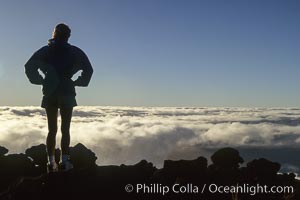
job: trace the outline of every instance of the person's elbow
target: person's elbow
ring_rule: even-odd
[[[43,79],[40,77],[33,79],[32,78],[30,79],[29,80],[31,84],[38,85],[42,85],[43,83]]]
[[[94,71],[95,70],[91,67],[90,66],[89,71],[90,76],[92,76],[92,75]]]
[[[83,87],[87,87],[88,86],[90,82],[94,71],[92,67],[91,66],[87,73],[87,78],[85,82],[84,80]]]

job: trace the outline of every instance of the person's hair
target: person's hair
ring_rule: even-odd
[[[67,25],[63,23],[59,23],[61,24],[57,24],[54,29],[52,36],[53,39],[61,40],[65,41],[69,41],[68,40],[71,34],[71,30],[68,25]]]

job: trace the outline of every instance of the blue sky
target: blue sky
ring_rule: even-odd
[[[42,97],[40,86],[31,85],[24,74],[24,65],[33,52],[46,44],[51,35],[54,26],[61,21],[67,23],[72,29],[70,43],[79,47],[87,53],[94,68],[94,74],[89,88],[77,88],[78,105],[117,105],[140,106],[262,106],[270,107],[277,106],[300,106],[299,88],[300,84],[300,43],[299,39],[300,33],[300,3],[295,0],[282,1],[276,0],[218,0],[152,0],[62,1],[11,1],[1,1],[0,14],[0,105],[39,105]]]

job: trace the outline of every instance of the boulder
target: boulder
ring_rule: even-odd
[[[4,147],[0,146],[0,157],[3,156],[9,152],[8,149],[7,149]]]
[[[247,163],[247,168],[248,172],[250,172],[252,176],[259,177],[269,177],[276,176],[281,167],[281,166],[279,163],[270,161],[266,159],[262,158],[258,159],[255,159]]]
[[[79,143],[73,147],[70,148],[70,159],[74,166],[74,168],[84,168],[95,167],[97,158],[94,152],[84,146],[83,144]]]
[[[178,160],[174,161],[172,160],[165,160],[164,162],[164,166],[162,170],[160,170],[159,175],[163,180],[165,182],[171,184],[177,181],[183,182],[187,181],[187,182],[191,181],[198,182],[201,178],[201,180],[205,180],[206,175],[207,171],[207,159],[204,157],[198,157],[197,159],[191,160]]]
[[[223,148],[216,151],[211,157],[213,164],[214,165],[217,167],[225,169],[235,169],[239,168],[239,164],[243,163],[244,161],[242,157],[239,154],[238,150],[228,147],[227,148]]]
[[[33,159],[34,163],[37,165],[42,166],[46,166],[47,162],[47,156],[46,145],[44,144],[39,144],[41,145],[33,146],[30,148],[26,149],[25,154]]]

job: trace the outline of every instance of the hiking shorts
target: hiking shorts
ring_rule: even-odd
[[[61,108],[68,108],[77,106],[77,102],[76,101],[75,96],[70,96],[72,95],[66,96],[53,95],[51,96],[43,96],[42,102],[41,105],[42,108],[54,107]]]

